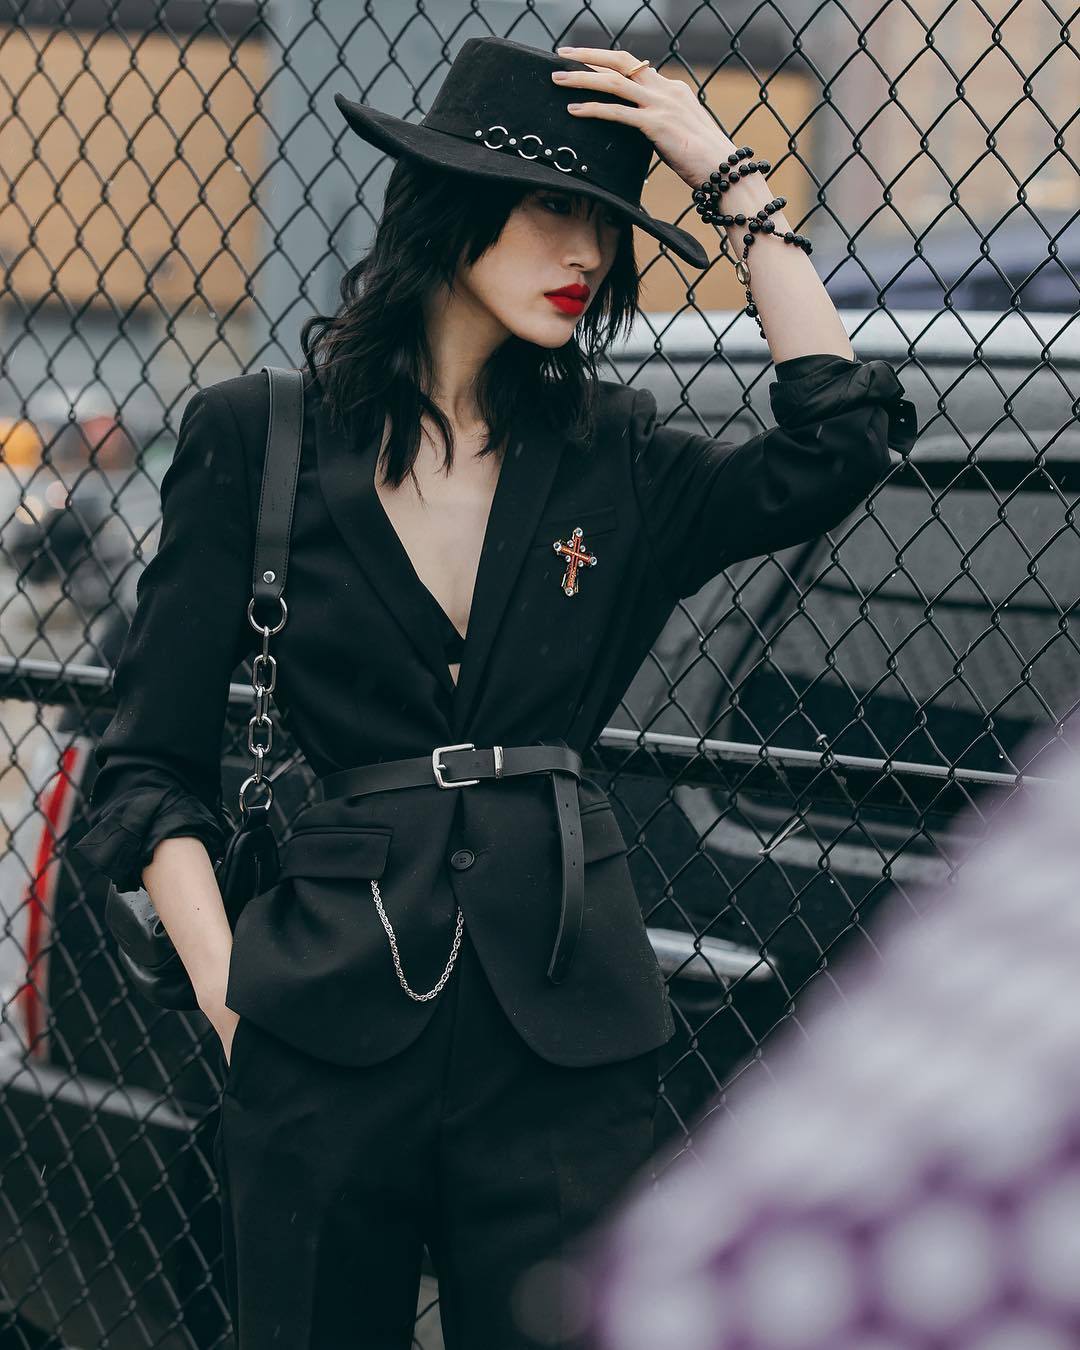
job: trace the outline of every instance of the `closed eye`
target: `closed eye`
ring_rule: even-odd
[[[543,196],[538,199],[547,207],[554,209],[556,214],[567,214],[573,211],[572,204],[568,198],[557,196]],[[605,221],[612,226],[621,227],[624,223],[622,218],[609,211],[604,214]]]

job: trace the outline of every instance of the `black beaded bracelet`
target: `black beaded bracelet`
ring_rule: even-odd
[[[754,152],[750,146],[743,146],[728,155],[726,163],[722,163],[693,193],[694,206],[704,222],[723,226],[748,224],[748,233],[743,236],[743,255],[735,264],[736,275],[744,286],[747,299],[746,312],[756,320],[761,338],[766,338],[750,288],[751,276],[747,260],[750,247],[759,233],[775,234],[775,223],[769,217],[786,204],[787,198],[775,197],[748,219],[744,212],[724,213],[719,210],[721,194],[733,183],[755,172],[766,174],[772,167],[768,160],[752,161]],[[776,237],[803,249],[808,255],[812,253],[812,242],[804,235],[789,230]],[[742,159],[750,162],[738,167]]]

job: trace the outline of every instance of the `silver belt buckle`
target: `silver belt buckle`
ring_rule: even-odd
[[[447,781],[442,776],[441,770],[446,767],[439,759],[442,752],[463,749],[476,749],[475,745],[471,743],[461,743],[454,745],[446,745],[435,747],[432,753],[432,766],[435,780],[440,788],[456,788],[480,783],[480,779],[455,780]]]

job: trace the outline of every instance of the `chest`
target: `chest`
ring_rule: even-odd
[[[381,482],[381,470],[376,467],[375,488],[380,505],[404,549],[421,584],[430,592],[462,638],[468,629],[480,557],[500,469],[499,455],[476,456],[484,441],[478,437],[456,439],[453,467],[448,475],[442,464],[442,455],[425,438],[415,464],[416,482],[409,476],[397,487]]]
[[[328,705],[343,707],[349,724],[378,730],[401,755],[416,741],[446,742],[486,718],[504,738],[532,739],[540,727],[560,736],[586,691],[607,687],[609,667],[640,618],[651,558],[641,546],[638,511],[620,442],[599,442],[596,453],[574,455],[543,419],[516,418],[504,454],[476,458],[476,446],[458,442],[451,474],[445,474],[441,452],[432,464],[418,457],[419,492],[407,475],[398,489],[383,483],[376,436],[353,442],[332,425],[317,402],[309,423],[311,452],[302,462],[289,565],[290,620],[277,641],[293,708],[308,707],[320,728]],[[577,593],[567,596],[562,581],[569,562],[552,545],[569,540],[578,526],[598,564],[581,568]]]

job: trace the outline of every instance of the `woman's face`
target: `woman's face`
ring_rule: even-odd
[[[570,338],[577,322],[595,300],[599,287],[614,260],[621,232],[631,226],[606,205],[576,192],[555,188],[531,191],[512,211],[498,239],[473,265],[460,268],[457,285],[481,303],[508,332],[534,344],[551,348],[563,346]],[[552,300],[546,293],[569,286],[589,288],[583,302],[572,299]]]

